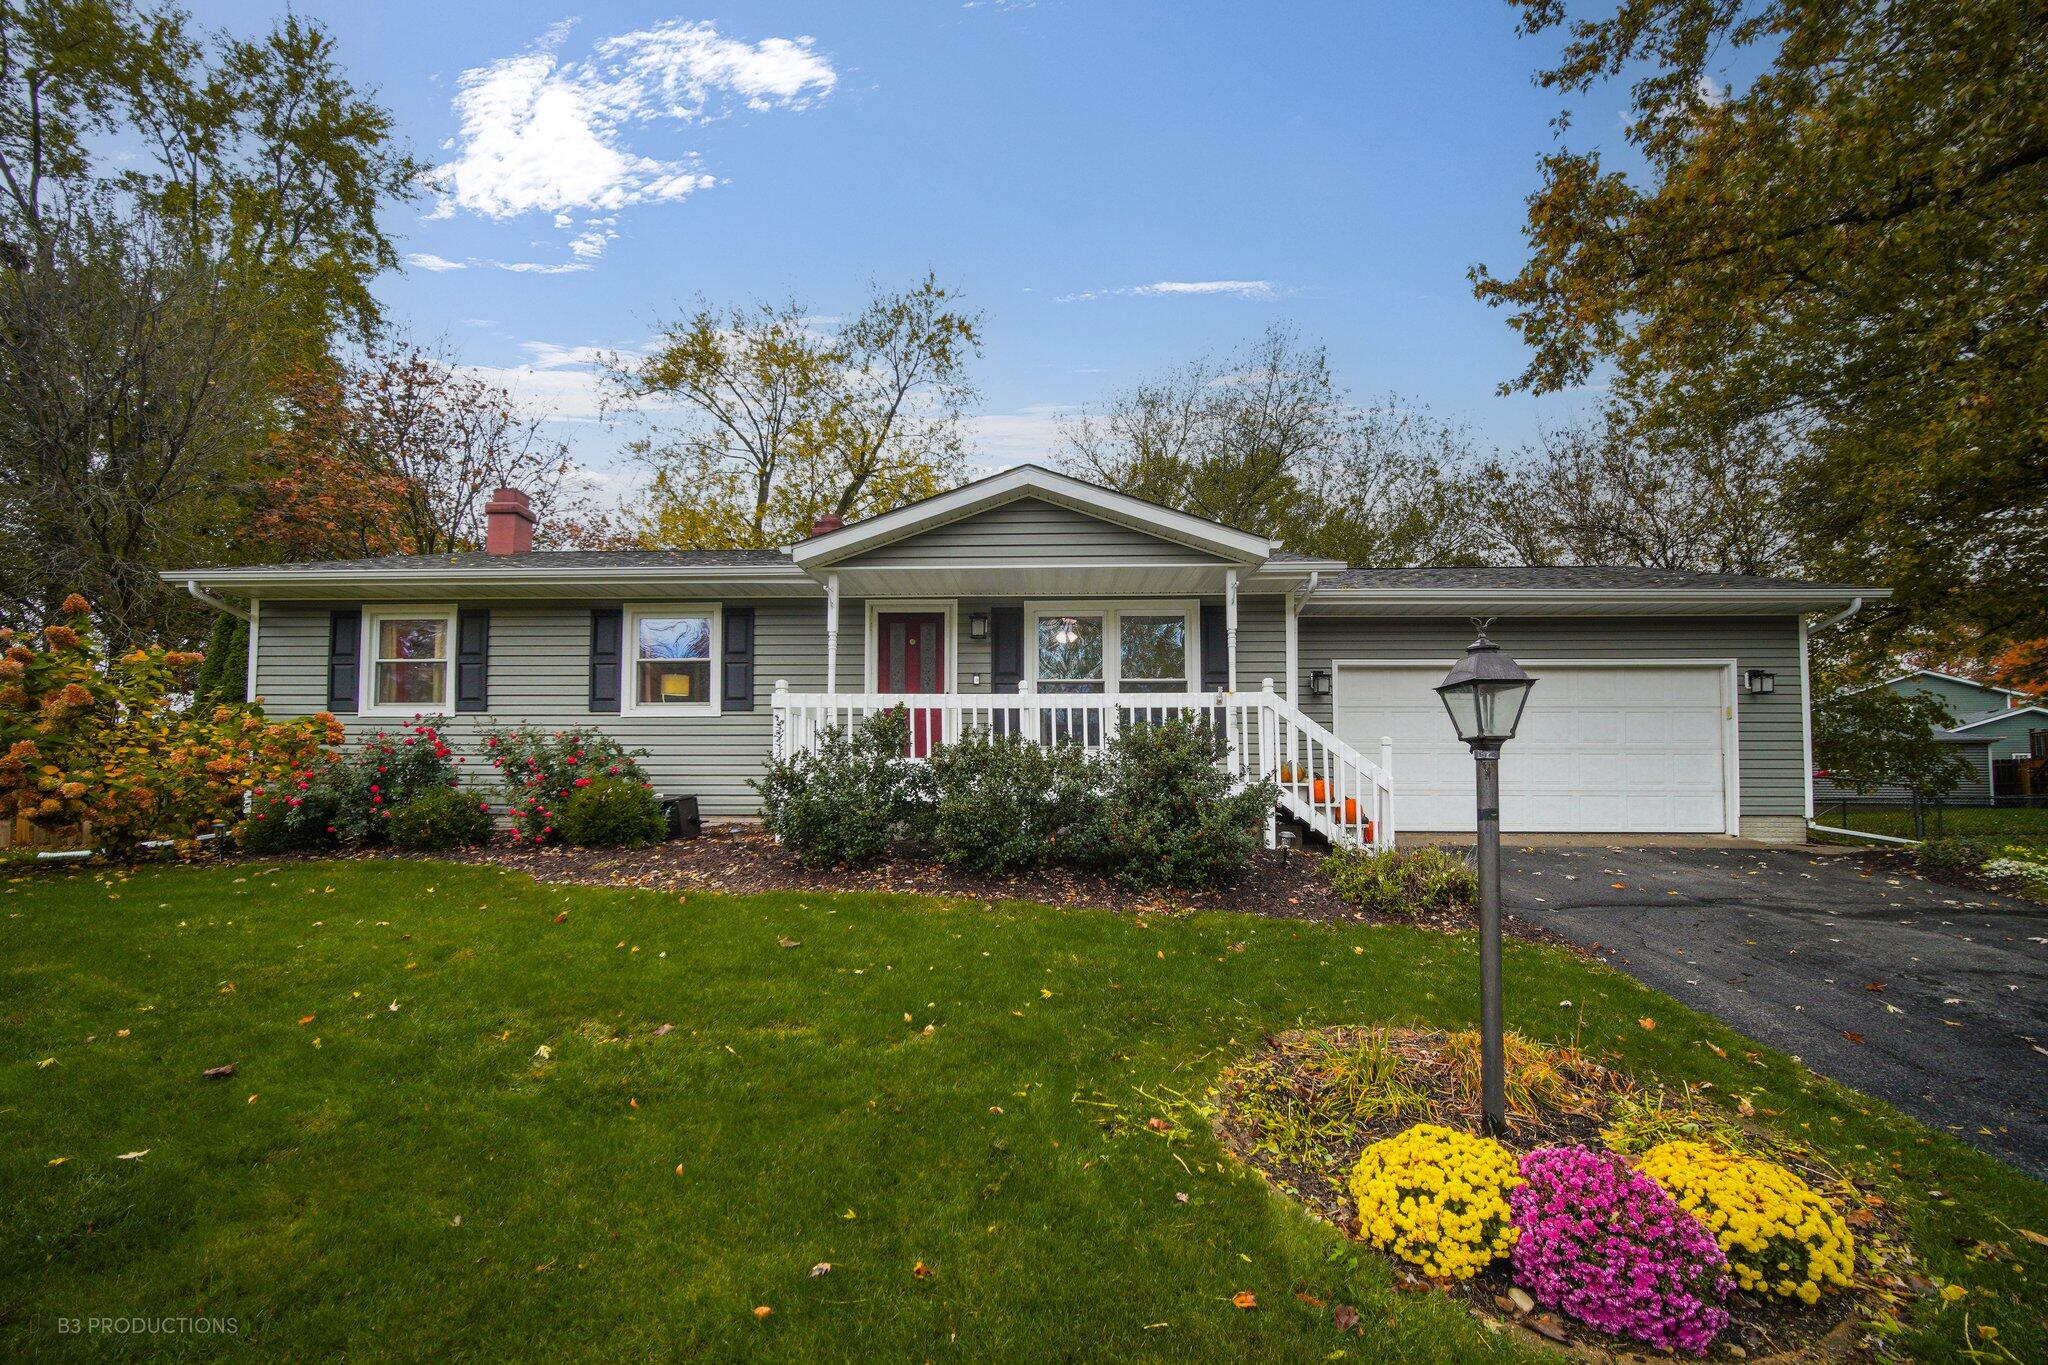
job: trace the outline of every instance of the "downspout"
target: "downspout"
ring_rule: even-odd
[[[1853,598],[1847,608],[1811,629],[1815,631],[1825,631],[1848,620],[1860,612],[1864,604],[1864,597],[1858,596]]]
[[[213,595],[200,588],[195,580],[188,579],[185,585],[189,594],[199,601],[214,609],[246,622],[251,619],[249,612],[224,599]]]

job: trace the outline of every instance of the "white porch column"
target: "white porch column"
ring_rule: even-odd
[[[1226,620],[1228,689],[1234,693],[1238,685],[1237,674],[1238,598],[1238,572],[1234,569],[1227,569],[1225,576],[1225,598]]]
[[[1299,653],[1298,620],[1301,599],[1295,592],[1289,592],[1285,599],[1285,647],[1286,695],[1290,706],[1299,707]]]
[[[836,693],[836,678],[839,628],[840,624],[840,580],[837,572],[826,575],[826,636],[827,644],[825,689],[828,695]]]

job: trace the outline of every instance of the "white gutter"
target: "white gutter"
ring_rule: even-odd
[[[200,588],[196,580],[187,579],[185,585],[187,590],[194,598],[216,610],[246,622],[251,619],[249,612]]]
[[[1848,607],[1812,629],[1817,630],[1827,630],[1848,620],[1860,612],[1865,600],[1862,595],[1853,598]]]

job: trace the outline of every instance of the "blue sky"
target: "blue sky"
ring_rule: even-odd
[[[580,458],[603,465],[625,437],[595,420],[587,360],[593,348],[635,348],[699,294],[717,302],[795,295],[826,316],[852,309],[871,280],[905,285],[930,268],[987,313],[976,436],[984,465],[1044,456],[1056,438],[1054,418],[1150,373],[1247,340],[1276,319],[1328,343],[1338,372],[1358,399],[1394,391],[1507,446],[1571,416],[1586,399],[1496,396],[1524,358],[1503,318],[1473,300],[1464,273],[1476,261],[1510,272],[1522,257],[1518,227],[1556,104],[1529,79],[1551,44],[1516,38],[1512,11],[1493,0],[1255,5],[1094,0],[889,0],[885,3],[620,4],[583,12],[512,0],[476,5],[361,0],[299,6],[331,27],[352,76],[379,91],[419,156],[446,168],[447,192],[396,211],[389,221],[410,264],[378,285],[392,316],[558,415]],[[250,33],[271,21],[274,2],[198,4],[200,21]],[[1575,143],[1617,119],[1582,113]]]

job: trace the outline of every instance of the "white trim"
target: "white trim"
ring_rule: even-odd
[[[1199,598],[1161,598],[1157,599],[1062,599],[1028,600],[1023,603],[1024,683],[1035,693],[1038,689],[1037,619],[1047,615],[1095,615],[1104,618],[1103,695],[1121,695],[1120,619],[1122,615],[1178,614],[1184,617],[1184,692],[1201,692],[1200,657],[1201,602]]]
[[[1810,824],[1815,816],[1814,770],[1808,627],[1806,619],[1804,615],[1798,617],[1799,676],[1801,695],[1801,731],[1803,760],[1804,800],[1806,816]]]
[[[2011,707],[1997,713],[1969,723],[1950,727],[1946,733],[1954,734],[2007,720],[2014,716],[2029,714],[2039,714],[2048,715],[2048,708],[2040,705],[2030,705],[2019,707]]]
[[[257,675],[259,658],[258,647],[261,599],[252,598],[250,604],[249,635],[245,673],[245,702],[255,703],[259,695],[257,687]]]
[[[1479,587],[1452,589],[1335,588],[1324,585],[1310,595],[1305,610],[1311,616],[1459,614],[1475,607],[1489,607],[1504,615],[1535,616],[1651,615],[1686,608],[1688,614],[1735,616],[1784,615],[1836,606],[1853,595],[1876,602],[1891,597],[1888,589],[1833,590],[1824,588],[1728,589],[1659,588],[1655,589],[1516,589]]]
[[[1720,671],[1723,727],[1724,834],[1739,836],[1741,815],[1740,794],[1740,731],[1738,711],[1738,661],[1733,658],[1652,658],[1616,659],[1532,658],[1519,661],[1533,671],[1545,668],[1713,668]],[[1394,668],[1443,667],[1447,672],[1456,660],[1439,658],[1381,659],[1331,659],[1330,729],[1336,734],[1340,709],[1343,670],[1347,668]]]
[[[452,604],[378,604],[366,604],[362,611],[362,633],[359,648],[358,715],[366,717],[410,717],[417,714],[451,713],[454,706],[457,608]],[[402,703],[385,705],[377,703],[379,658],[377,651],[378,627],[382,621],[395,618],[438,619],[443,623],[441,662],[444,682],[441,701],[428,704]]]
[[[715,602],[648,601],[623,604],[620,661],[620,684],[621,716],[667,716],[672,717],[715,716],[722,713],[722,656],[724,646],[722,604]],[[677,704],[640,702],[638,696],[638,623],[643,617],[702,616],[709,617],[707,698],[703,701]]]
[[[910,505],[866,519],[788,547],[793,561],[799,566],[837,562],[849,556],[1027,496],[1034,496],[1104,520],[1117,522],[1230,558],[1264,563],[1274,550],[1272,541],[1027,463]]]
[[[866,600],[866,608],[861,671],[864,692],[887,693],[875,671],[879,664],[877,624],[879,614],[884,611],[895,613],[944,613],[945,675],[941,694],[958,693],[958,656],[957,599],[883,599],[871,598]]]
[[[1286,697],[1290,705],[1299,708],[1300,661],[1299,656],[1299,597],[1291,592],[1285,598],[1284,609],[1286,688]]]

